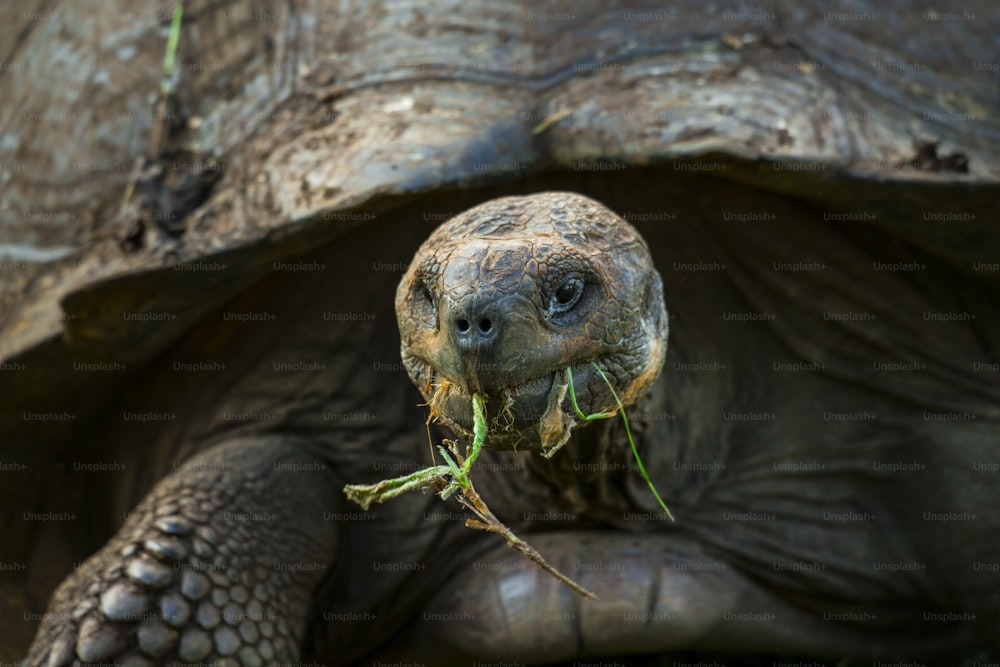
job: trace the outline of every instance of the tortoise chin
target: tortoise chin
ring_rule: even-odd
[[[484,393],[486,412],[487,432],[484,447],[495,450],[539,450],[549,457],[567,441],[573,429],[581,423],[571,400],[567,373],[565,367],[525,381],[521,381],[508,387]],[[474,421],[471,391],[448,379],[425,364],[423,372],[418,375],[431,381],[422,383],[433,416],[469,442],[473,440]],[[604,411],[614,412],[616,401],[589,361],[571,365],[574,390],[578,405],[585,414]]]

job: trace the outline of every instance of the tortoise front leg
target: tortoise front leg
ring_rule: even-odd
[[[245,666],[275,661],[287,662],[298,658],[314,591],[330,571],[336,544],[336,524],[323,520],[323,513],[342,503],[328,467],[322,465],[299,443],[273,436],[229,441],[198,455],[157,485],[136,510],[137,520],[127,524],[97,553],[59,585],[27,657],[26,667],[58,667],[78,661],[150,666],[177,662],[201,662],[229,656]],[[287,464],[314,463],[316,470],[294,474]]]

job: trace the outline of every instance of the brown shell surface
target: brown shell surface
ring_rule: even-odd
[[[723,176],[801,195],[817,191],[814,181],[847,178],[914,185],[930,182],[996,188],[1000,140],[995,77],[989,59],[1000,24],[991,0],[972,0],[961,8],[976,21],[927,20],[925,7],[869,8],[873,20],[839,20],[821,0],[715,4],[635,2],[623,8],[563,1],[526,5],[458,0],[417,8],[407,2],[312,2],[233,27],[228,16],[254,13],[250,2],[207,7],[186,17],[179,61],[216,65],[184,68],[175,96],[179,124],[159,165],[168,171],[217,170],[218,180],[208,196],[176,222],[184,231],[170,236],[148,223],[140,247],[124,253],[119,244],[133,233],[137,211],[118,214],[133,165],[148,151],[164,46],[164,16],[121,0],[94,7],[75,3],[59,8],[59,21],[44,21],[12,4],[0,10],[7,49],[0,95],[9,105],[0,129],[3,196],[0,247],[0,360],[8,360],[61,336],[96,355],[149,359],[206,312],[260,276],[269,262],[336,238],[371,216],[404,203],[403,194],[508,180],[543,167],[616,169],[708,155],[728,156]],[[122,308],[139,312],[172,311],[177,319],[152,331],[121,324]],[[224,271],[184,270],[207,259],[226,266]],[[843,197],[847,185],[822,189],[819,197]],[[80,67],[61,66],[68,51]]]
[[[1000,120],[992,61],[1000,20],[991,0],[972,0],[962,6],[976,21],[926,21],[924,7],[869,8],[878,20],[828,21],[829,5],[821,0],[718,4],[634,2],[624,9],[565,1],[525,6],[458,0],[416,8],[408,2],[353,0],[288,7],[234,30],[230,16],[254,14],[251,1],[204,7],[186,15],[178,61],[214,67],[184,67],[175,91],[166,148],[151,164],[169,176],[158,194],[179,200],[204,176],[214,179],[206,193],[168,212],[121,205],[136,164],[149,152],[165,39],[165,17],[128,0],[60,5],[57,20],[44,20],[12,3],[0,8],[0,44],[6,45],[0,92],[6,106],[0,124],[0,391],[40,410],[74,397],[81,419],[97,410],[131,377],[213,310],[271,272],[271,265],[332,241],[432,193],[493,186],[556,170],[601,179],[603,172],[655,166],[701,172],[830,206],[866,200],[939,208],[943,190],[973,210],[989,210],[1000,195]],[[990,241],[981,222],[961,227],[903,219],[890,223],[897,237],[923,243],[957,263],[978,255]],[[0,403],[0,449],[23,438],[24,423],[17,405]],[[121,364],[122,372],[96,386],[83,374],[66,371],[76,361]],[[63,441],[74,426],[52,424],[53,441]],[[76,67],[64,67],[65,53],[72,53]]]

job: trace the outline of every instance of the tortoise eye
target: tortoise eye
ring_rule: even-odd
[[[571,309],[579,300],[583,292],[584,282],[581,278],[574,276],[566,280],[554,293],[551,299],[550,308],[554,313],[562,313]]]

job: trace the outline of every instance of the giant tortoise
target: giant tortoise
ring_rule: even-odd
[[[1000,598],[997,498],[1000,494],[1000,315],[998,17],[989,0],[916,7],[907,2],[825,4],[817,0],[701,3],[293,3],[264,12],[249,4],[188,2],[174,92],[164,114],[153,114],[167,18],[125,1],[24,13],[0,90],[8,108],[0,138],[4,189],[0,334],[1,658],[34,667],[79,664],[529,664],[713,656],[940,664],[997,659]],[[464,508],[432,493],[405,495],[364,510],[344,497],[344,485],[373,483],[430,466],[443,439],[470,437],[472,394],[485,396],[491,430],[470,478],[498,518],[599,599],[584,599],[491,534],[467,528]],[[667,518],[640,472],[619,417],[580,423],[566,393],[569,366],[584,412],[617,411],[610,387],[622,398],[639,455],[675,520]],[[144,158],[154,126],[164,131],[163,145]]]

